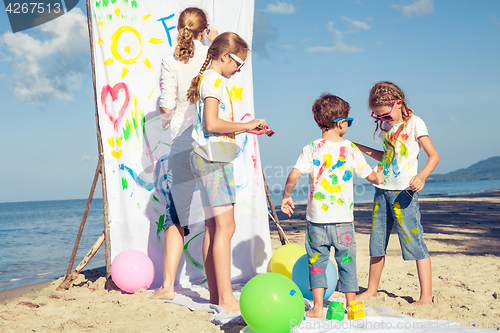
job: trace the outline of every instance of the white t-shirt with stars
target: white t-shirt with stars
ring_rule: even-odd
[[[225,83],[225,78],[213,70],[208,69],[203,74],[200,80],[200,100],[196,103],[195,116],[193,122],[193,131],[192,136],[194,140],[194,151],[207,160],[217,162],[232,162],[236,156],[237,150],[236,142],[234,133],[219,133],[207,131],[205,117],[205,98],[210,97],[216,98],[219,102],[218,118],[228,121],[233,122],[233,110],[229,92]]]

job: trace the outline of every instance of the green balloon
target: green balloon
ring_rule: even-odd
[[[296,284],[288,278],[278,273],[265,273],[253,277],[244,287],[241,293],[240,300],[240,310],[243,318],[249,327],[258,333],[288,333],[294,327],[299,325],[303,319],[305,310],[305,305],[302,293]]]

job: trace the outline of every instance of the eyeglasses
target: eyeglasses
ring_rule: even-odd
[[[333,121],[335,123],[336,123],[341,120],[345,120],[347,122],[348,126],[349,127],[350,127],[353,121],[353,118],[349,117],[345,118],[338,118]]]
[[[399,101],[396,101],[393,106],[390,112],[386,114],[378,116],[379,115],[374,114],[373,110],[372,112],[371,115],[372,118],[383,121],[389,121],[393,120],[392,114],[398,104]]]
[[[237,66],[237,70],[240,70],[243,66],[245,63],[245,62],[235,55],[231,53],[229,53],[229,56],[235,61]]]

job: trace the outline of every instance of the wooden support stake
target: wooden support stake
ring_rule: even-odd
[[[107,279],[109,279],[111,275],[110,266],[111,268],[110,255],[109,220],[108,219],[108,206],[104,160],[104,154],[102,144],[101,132],[100,130],[98,109],[97,98],[96,77],[95,73],[94,48],[93,30],[92,29],[91,19],[90,0],[86,0],[87,18],[87,22],[88,26],[90,47],[92,71],[92,76],[94,92],[95,111],[96,127],[97,138],[99,155],[102,160],[101,167],[102,190],[103,200],[104,225],[105,243],[106,274]]]
[[[280,240],[282,245],[288,244],[290,242],[289,241],[280,225],[278,217],[271,196],[264,173],[263,171],[262,173],[264,182],[265,190],[269,205],[271,209],[272,215],[270,215],[274,222],[275,222]]]
[[[95,255],[102,244],[104,240],[105,236],[103,231],[94,245],[81,262],[71,274],[72,275],[66,276],[66,277],[64,281],[58,286],[56,290],[59,291],[63,290],[67,290],[71,284],[78,276],[82,269],[87,265],[91,258]]]
[[[102,159],[100,158],[98,162],[93,182],[91,188],[90,192],[84,212],[84,214],[80,226],[75,242],[73,250],[68,267],[65,279],[67,279],[70,274],[73,267],[79,244],[84,227],[88,214],[89,209],[91,204],[95,189],[100,172],[101,168]]]

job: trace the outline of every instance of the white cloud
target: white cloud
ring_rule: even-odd
[[[319,46],[306,48],[305,52],[312,53],[326,52],[333,53],[354,53],[363,51],[363,49],[354,46],[350,46],[346,45],[343,41],[343,35],[340,31],[333,28],[333,22],[329,21],[327,26],[327,30],[331,33],[334,41],[334,46]]]
[[[83,153],[80,157],[81,162],[90,161],[92,161],[97,160],[97,156],[91,156],[87,154]]]
[[[352,30],[348,32],[353,33],[363,30],[369,30],[372,28],[367,24],[363,22],[353,20],[346,16],[342,16],[342,18],[341,19],[350,23],[351,23],[352,27]]]
[[[492,17],[492,21],[498,26],[500,26],[500,22],[495,18],[497,17]]]
[[[313,39],[309,37],[306,37],[302,39],[302,42],[306,42],[314,40]]]
[[[377,41],[376,44],[378,46],[383,46],[383,42],[381,41]]]
[[[31,104],[39,103],[43,105],[45,101],[52,100],[74,101],[74,91],[80,88],[82,70],[88,70],[89,54],[88,56],[89,47],[86,17],[78,7],[71,11],[47,23],[41,25],[37,29],[46,39],[38,39],[22,32],[15,33],[5,32],[0,38],[0,46],[7,49],[9,54],[5,59],[11,63],[14,72],[13,79],[14,94],[21,100]]]
[[[280,48],[283,49],[293,49],[294,47],[293,45],[287,44],[285,45],[281,45]]]
[[[0,79],[2,79],[6,78],[7,75],[5,73],[1,73],[3,74],[0,74]]]
[[[252,43],[252,56],[255,57],[269,58],[268,47],[276,42],[277,38],[277,31],[276,27],[272,26],[268,15],[262,11],[256,9],[254,13],[254,31]]]
[[[398,10],[402,11],[403,15],[410,17],[419,16],[424,16],[430,14],[434,12],[433,1],[434,0],[418,0],[413,3],[408,5],[393,5],[392,7]]]
[[[274,14],[291,14],[295,12],[295,8],[293,4],[289,4],[284,1],[281,1],[277,0],[277,4],[268,4],[264,12],[266,12]]]

